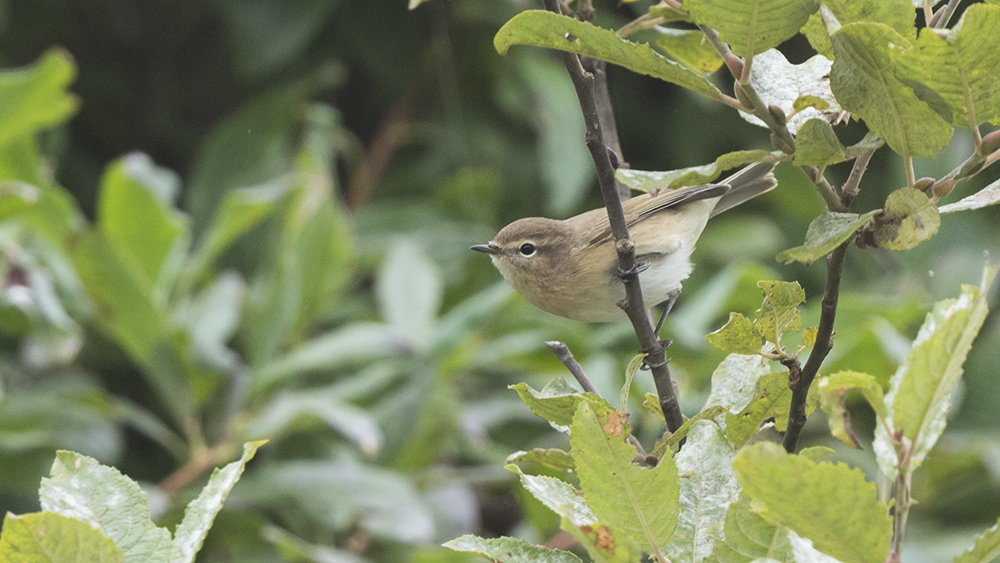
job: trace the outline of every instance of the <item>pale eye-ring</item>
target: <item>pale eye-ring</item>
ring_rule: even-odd
[[[537,249],[535,245],[531,243],[524,243],[519,247],[519,251],[522,256],[527,257],[533,256],[537,251]]]

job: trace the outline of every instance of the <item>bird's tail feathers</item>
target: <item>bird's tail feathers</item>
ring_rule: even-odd
[[[718,183],[729,185],[731,189],[720,199],[710,216],[714,216],[719,214],[773,189],[778,185],[773,173],[776,163],[758,162],[745,167],[734,174]]]

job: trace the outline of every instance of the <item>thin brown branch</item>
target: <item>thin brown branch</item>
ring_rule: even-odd
[[[587,376],[582,367],[573,355],[565,343],[557,341],[547,341],[546,344],[576,379],[584,391],[590,393],[599,394]]]
[[[382,173],[401,143],[413,109],[412,96],[404,95],[392,106],[383,119],[372,141],[350,183],[345,193],[345,204],[352,209],[363,207],[369,200]]]
[[[617,160],[616,168],[629,168],[628,164],[624,160],[607,82],[606,62],[595,59],[580,57],[585,70],[591,73],[594,77],[594,88],[597,107],[600,114],[600,122],[603,129],[605,145],[614,153]],[[617,182],[617,188],[619,199],[624,200],[630,197],[631,193],[627,185]]]
[[[846,211],[842,203],[842,199],[837,194],[835,189],[825,178],[823,174],[817,167],[811,166],[801,166],[801,168],[813,183],[819,193],[830,211],[841,212]]]
[[[192,455],[191,459],[160,482],[158,487],[165,495],[170,495],[176,492],[229,457],[232,451],[232,445],[227,442],[223,442],[207,449],[202,449]]]
[[[845,210],[850,208],[852,202],[859,192],[861,178],[866,170],[874,151],[869,151],[862,154],[855,159],[850,175],[841,190],[841,202]]]
[[[683,419],[668,368],[664,347],[655,333],[650,319],[646,312],[638,277],[639,269],[635,262],[634,243],[630,239],[619,194],[615,172],[606,141],[594,85],[594,75],[585,71],[578,56],[570,53],[560,52],[578,97],[586,126],[585,142],[595,163],[598,179],[618,253],[618,269],[626,291],[626,298],[623,308],[632,323],[642,350],[646,355],[646,364],[650,367],[669,431],[673,432],[681,426]],[[558,0],[545,0],[546,9],[560,14]]]
[[[795,451],[800,433],[806,421],[805,407],[809,389],[823,362],[833,346],[834,326],[839,295],[840,284],[846,252],[851,239],[838,246],[827,258],[827,283],[821,306],[821,315],[815,343],[807,361],[799,374],[798,381],[792,382],[790,376],[790,385],[792,393],[788,425],[783,440],[783,447],[790,453]]]

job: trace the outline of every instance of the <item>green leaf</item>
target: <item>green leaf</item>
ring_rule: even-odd
[[[663,27],[655,28],[658,33],[655,43],[657,47],[682,64],[704,74],[711,74],[718,70],[724,62],[700,30],[685,30]]]
[[[706,336],[706,340],[714,346],[728,353],[745,354],[755,354],[760,352],[761,346],[761,336],[754,330],[753,323],[741,313],[731,312],[729,320],[724,326]]]
[[[718,178],[724,170],[737,167],[753,162],[779,162],[787,159],[787,155],[778,151],[752,150],[729,152],[720,156],[712,163],[704,165],[670,171],[644,171],[628,169],[617,169],[616,174],[618,180],[626,184],[632,189],[646,192],[668,188],[672,189],[692,185],[696,185],[708,183]]]
[[[736,502],[729,505],[724,524],[724,542],[716,544],[712,554],[714,561],[729,563],[749,563],[756,560],[767,561],[775,560],[783,562],[798,561],[792,556],[788,530],[767,521],[753,509],[753,501],[745,494],[741,494]]]
[[[657,550],[671,539],[677,522],[679,481],[676,464],[670,455],[665,455],[654,468],[645,468],[632,464],[637,449],[625,441],[630,434],[626,414],[603,407],[592,407],[593,403],[583,401],[579,406],[571,426],[571,446],[581,485],[588,505],[601,522],[623,532],[650,551]]]
[[[41,157],[37,139],[33,136],[22,136],[0,146],[0,179],[5,180],[18,181],[37,186],[43,186],[50,182],[49,174]]]
[[[716,418],[727,411],[726,407],[719,405],[707,407],[693,417],[686,419],[682,425],[675,431],[663,442],[664,448],[668,448],[672,451],[676,450],[681,440],[687,437],[688,433],[694,425],[703,420],[711,420]],[[664,453],[658,449],[654,453],[659,457]],[[662,411],[659,411],[662,420]],[[655,404],[659,407],[658,400]]]
[[[575,469],[575,463],[570,453],[560,449],[550,448],[549,449],[537,448],[526,451],[519,451],[509,455],[506,459],[506,464],[522,464],[535,465],[558,471],[565,471]]]
[[[874,234],[879,246],[891,250],[908,250],[929,239],[936,234],[940,226],[940,215],[934,202],[921,190],[905,187],[894,191],[887,197],[884,211],[875,217]]]
[[[503,56],[512,45],[530,45],[556,49],[579,54],[616,64],[638,73],[647,75],[679,85],[714,99],[721,99],[721,92],[702,75],[657,53],[647,45],[634,43],[620,38],[612,31],[569,17],[542,10],[528,10],[520,13],[505,24],[497,33],[494,39],[494,47]]]
[[[704,562],[713,551],[714,546],[722,541],[724,524],[728,507],[739,496],[739,483],[730,463],[735,452],[717,425],[709,421],[701,421],[692,427],[685,445],[676,456],[677,469],[681,477],[679,494],[680,508],[677,525],[673,538],[664,548],[664,553],[674,561]]]
[[[304,104],[314,93],[334,85],[341,80],[342,72],[338,67],[326,65],[300,80],[282,85],[256,96],[213,128],[207,137],[192,167],[189,184],[185,192],[185,208],[191,215],[196,236],[203,233],[225,194],[232,189],[262,185],[288,173],[291,169],[301,125]]]
[[[548,186],[547,211],[556,216],[566,216],[578,209],[594,180],[595,173],[592,158],[586,144],[579,141],[586,133],[575,90],[563,64],[557,58],[545,57],[545,53],[536,51],[534,57],[519,57],[514,60],[532,95],[532,108],[542,178]]]
[[[376,538],[411,544],[428,544],[434,540],[435,524],[426,501],[416,489],[412,478],[401,473],[370,464],[362,464],[347,455],[334,454],[337,458],[319,459],[275,460],[245,476],[240,486],[233,491],[233,502],[246,506],[256,506],[258,510],[283,511],[292,503],[300,514],[321,526],[338,533],[351,533],[362,530]]]
[[[406,344],[388,325],[373,323],[356,323],[319,336],[302,344],[283,356],[262,366],[251,373],[252,392],[261,392],[287,379],[318,370],[330,370],[400,354],[408,349]]]
[[[813,166],[821,168],[847,160],[846,149],[840,142],[828,121],[821,119],[810,119],[804,123],[797,133],[793,163],[797,166]]]
[[[83,521],[57,514],[41,512],[17,516],[8,512],[4,519],[2,536],[0,536],[0,559],[7,563],[124,563],[125,560],[121,549],[116,546],[113,541]]]
[[[815,344],[818,334],[818,327],[807,327],[802,329],[801,333],[802,347],[807,348],[811,347]]]
[[[960,22],[951,30],[922,29],[913,47],[897,46],[890,49],[891,60],[897,64],[902,78],[915,89],[928,89],[936,96],[940,96],[950,109],[955,126],[977,126],[985,121],[1000,126],[1000,79],[995,71],[1000,65],[1000,6],[973,4],[965,11]]]
[[[836,452],[833,449],[825,446],[813,446],[805,448],[798,452],[799,456],[812,461],[817,462],[824,458]]]
[[[170,171],[156,167],[148,156],[134,152],[114,162],[107,168],[101,181],[97,210],[97,223],[107,238],[125,260],[134,260],[148,279],[155,285],[163,287],[163,282],[172,280],[183,254],[187,228],[186,219],[170,206],[179,188],[179,179]]]
[[[524,382],[507,387],[516,391],[524,403],[537,415],[555,424],[562,426],[570,426],[581,402],[589,402],[598,405],[600,409],[612,409],[611,405],[596,394],[577,391],[564,379],[558,378],[549,383],[539,392]]]
[[[766,281],[762,280],[757,284],[764,294],[764,300],[761,308],[755,311],[754,328],[756,332],[764,337],[768,341],[780,347],[780,337],[785,333],[799,331],[801,327],[801,315],[797,307],[805,301],[805,292],[797,282]]]
[[[818,9],[820,4],[819,0],[757,0],[735,3],[724,0],[685,0],[684,5],[696,23],[704,24],[719,30],[721,40],[729,43],[734,53],[742,57],[755,55],[777,46],[797,33],[812,13]]]
[[[124,562],[167,563],[171,536],[169,529],[157,527],[151,520],[147,495],[137,484],[114,468],[101,465],[97,460],[74,452],[59,450],[56,455],[49,477],[42,479],[40,490],[41,505],[44,510],[80,520],[104,532],[124,554]]]
[[[939,207],[938,211],[942,214],[962,211],[979,209],[1000,203],[1000,180],[997,180],[987,186],[973,195],[968,196],[957,202]]]
[[[813,108],[819,110],[825,110],[830,109],[831,105],[829,101],[815,95],[803,94],[796,98],[793,103],[793,112],[797,113],[809,108]]]
[[[569,552],[532,545],[520,539],[506,537],[496,538],[483,538],[472,535],[465,535],[443,544],[447,548],[457,551],[471,553],[495,563],[580,563],[580,559]]]
[[[741,447],[756,434],[762,422],[774,418],[777,431],[783,431],[787,428],[788,416],[792,393],[788,386],[788,372],[775,372],[763,376],[756,382],[754,396],[747,406],[737,413],[731,411],[726,414],[726,437],[737,447]],[[810,388],[806,404],[807,415],[812,413],[818,401],[814,388]]]
[[[568,533],[579,542],[587,551],[594,563],[633,563],[642,559],[643,553],[637,544],[629,538],[619,533],[612,528],[599,523],[595,525],[578,527],[571,524],[566,517],[561,520],[560,528]]]
[[[884,402],[883,392],[875,377],[867,374],[851,371],[841,371],[820,379],[818,383],[821,409],[827,414],[831,432],[835,437],[851,447],[860,448],[860,444],[852,429],[850,414],[845,405],[845,398],[848,391],[856,389],[860,391],[872,407],[880,419],[884,420],[887,414]]]
[[[766,507],[765,517],[793,530],[801,536],[812,541],[816,549],[842,561],[864,563],[882,563],[889,554],[889,546],[892,534],[892,522],[886,505],[877,501],[877,486],[866,481],[863,473],[842,463],[816,463],[800,456],[788,455],[778,444],[761,442],[743,449],[734,459],[733,464],[744,492]]]
[[[759,54],[754,57],[751,69],[751,81],[755,90],[765,105],[769,106],[774,105],[782,109],[787,117],[787,128],[794,134],[799,131],[803,124],[812,119],[830,121],[837,118],[842,111],[831,90],[829,74],[832,62],[824,56],[814,56],[800,64],[791,64],[781,52],[773,49]],[[750,123],[767,128],[766,124],[752,113],[740,112],[741,117]],[[825,106],[822,110],[817,106]]]
[[[382,440],[382,434],[369,412],[361,408],[345,402],[339,396],[341,390],[335,387],[326,389],[313,389],[302,391],[281,391],[271,398],[263,409],[246,424],[250,436],[276,438],[299,430],[299,424],[313,419],[321,421],[356,444],[364,454],[371,456],[378,453]]]
[[[271,183],[253,187],[234,189],[225,193],[197,250],[193,259],[196,266],[194,276],[204,275],[203,269],[208,268],[210,264],[236,240],[267,217],[288,193],[288,183],[284,178]]]
[[[0,72],[0,121],[0,146],[4,146],[21,137],[32,136],[38,132],[66,121],[79,108],[79,99],[66,89],[76,76],[76,68],[68,52],[57,48],[46,51],[32,66],[17,70]]]
[[[289,330],[297,339],[309,334],[316,322],[331,305],[338,302],[342,290],[353,274],[353,221],[343,207],[337,187],[335,161],[344,133],[341,127],[340,114],[333,108],[323,104],[311,104],[306,112],[304,140],[294,161],[295,190],[301,194],[285,227],[285,235],[295,256],[300,277],[296,289],[299,295],[298,309]]]
[[[739,413],[754,399],[757,380],[770,373],[769,360],[757,354],[749,355],[729,354],[715,369],[712,376],[711,393],[706,403],[706,407],[719,405],[726,407],[731,413]]]
[[[598,520],[586,503],[582,495],[570,484],[557,478],[545,476],[526,475],[515,465],[506,465],[507,469],[518,474],[522,485],[533,496],[558,515],[566,518],[575,526],[585,526],[597,524]]]
[[[873,217],[881,211],[875,210],[863,215],[825,211],[811,222],[806,234],[805,245],[783,251],[776,256],[776,260],[788,264],[794,262],[799,262],[808,265],[825,256],[851,237],[859,228],[872,221]]]
[[[268,260],[261,260],[259,267],[261,273],[253,280],[245,323],[249,363],[256,367],[274,359],[284,346],[302,341],[309,336],[316,320],[338,301],[338,294],[349,278],[352,240],[349,220],[343,212],[336,196],[331,159],[335,153],[331,138],[337,134],[339,118],[333,110],[321,105],[311,105],[306,112],[305,138],[294,159],[294,173],[288,183],[290,190],[279,220],[269,223],[276,231],[276,239]]]
[[[584,500],[582,493],[566,482],[552,477],[525,475],[517,466],[507,465],[507,469],[519,474],[521,485],[544,505],[562,517],[562,528],[578,539],[584,545],[595,560],[610,563],[620,563],[632,562],[640,552],[634,542],[615,529],[599,522]]]
[[[963,364],[988,312],[986,293],[996,274],[996,267],[987,270],[982,290],[973,286],[963,285],[960,297],[938,302],[927,316],[906,358],[890,380],[890,389],[884,398],[891,426],[913,443],[910,470],[918,467],[943,431],[954,391],[963,372]],[[880,424],[876,429],[876,439],[880,465],[888,478],[894,478],[898,470],[898,457],[889,453],[893,448],[886,448],[889,438]]]
[[[640,353],[633,356],[626,368],[625,379],[619,398],[619,410],[623,411],[627,410],[629,393],[631,389],[633,380],[636,373],[642,366],[645,360],[645,354]]]
[[[240,459],[220,468],[215,469],[199,496],[187,505],[183,518],[176,528],[170,552],[169,563],[193,563],[216,516],[221,509],[226,498],[241,476],[247,463],[254,455],[257,449],[268,441],[264,440],[253,442],[246,442]]]
[[[383,318],[418,350],[427,350],[433,337],[435,321],[443,296],[443,282],[438,268],[418,246],[403,239],[398,239],[392,243],[379,271],[376,282],[376,292]]]
[[[962,554],[954,558],[953,563],[989,563],[1000,555],[1000,519],[998,523],[976,536],[974,544]]]
[[[168,322],[166,313],[155,299],[153,282],[141,270],[135,261],[123,260],[104,234],[94,231],[86,231],[71,242],[70,255],[79,276],[89,295],[98,305],[95,309],[97,319],[101,327],[116,339],[118,343],[140,363],[148,365],[152,360],[156,349],[167,340]]]
[[[226,272],[216,278],[206,287],[194,295],[182,312],[182,320],[190,335],[192,352],[201,364],[220,371],[235,369],[239,362],[238,355],[227,347],[227,343],[231,340],[239,324],[243,300],[246,293],[246,287],[241,278],[233,272]]]
[[[953,133],[951,124],[899,79],[889,56],[890,44],[910,48],[911,42],[887,25],[875,23],[862,22],[845,25],[831,37],[836,57],[830,75],[832,91],[843,108],[864,120],[871,131],[883,137],[892,149],[906,158],[913,157],[930,158],[940,152],[949,142]]]
[[[832,59],[834,52],[829,36],[841,26],[856,22],[874,22],[886,24],[904,37],[911,38],[915,37],[915,13],[909,0],[880,0],[876,2],[859,2],[852,0],[824,0],[821,10],[811,16],[802,31],[817,52]],[[823,24],[824,17],[830,21],[829,27]]]
[[[14,181],[2,181],[0,184],[0,221],[20,215],[37,203],[40,197],[40,193],[39,189],[32,185],[24,182]]]
[[[13,203],[13,212],[17,212],[20,207],[20,216],[32,229],[56,248],[64,249],[70,236],[80,230],[84,222],[83,217],[77,206],[75,199],[71,194],[59,186],[42,184],[34,185],[22,183],[16,179],[2,184],[8,195],[14,198],[22,199],[23,204]],[[15,201],[5,196],[5,208],[8,201]],[[31,186],[28,192],[25,186]],[[18,198],[18,192],[22,197]]]

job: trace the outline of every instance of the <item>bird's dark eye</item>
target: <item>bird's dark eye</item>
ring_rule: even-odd
[[[519,247],[519,251],[522,256],[529,257],[535,254],[537,250],[536,246],[531,243],[524,243]]]

